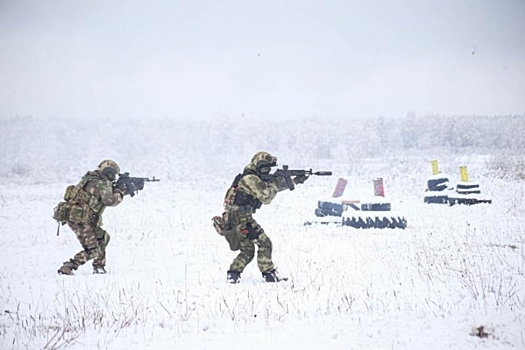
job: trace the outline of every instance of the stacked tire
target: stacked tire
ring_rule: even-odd
[[[472,205],[476,204],[485,203],[491,204],[493,200],[484,198],[480,198],[481,191],[478,183],[472,182],[461,182],[456,185],[456,195],[450,195],[448,199],[448,204],[451,206],[455,204]]]
[[[335,216],[339,216],[339,218],[346,209],[344,205],[340,202],[318,201],[318,207],[315,211],[315,215],[318,217]]]
[[[459,194],[465,195],[474,194],[479,194],[481,193],[479,185],[479,183],[471,182],[461,182],[456,185],[456,192]]]
[[[437,175],[427,181],[427,193],[424,197],[424,203],[435,204],[448,204],[448,196],[445,192],[448,188],[449,180],[447,176],[441,175]]]

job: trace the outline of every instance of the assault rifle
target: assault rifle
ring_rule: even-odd
[[[128,172],[123,173],[119,175],[118,180],[114,183],[114,187],[120,188],[121,189],[125,189],[125,192],[130,194],[131,198],[136,194],[135,191],[138,193],[138,191],[144,189],[144,182],[158,182],[161,180],[154,177],[152,178],[154,179],[135,177],[130,177]]]
[[[321,171],[313,172],[312,169],[308,170],[290,170],[288,165],[283,165],[282,169],[278,169],[272,174],[264,174],[260,176],[262,180],[267,182],[271,181],[277,177],[283,177],[285,180],[287,185],[290,190],[294,190],[295,184],[293,181],[292,176],[295,177],[308,176],[312,175],[321,176],[331,176],[333,172],[329,171]]]

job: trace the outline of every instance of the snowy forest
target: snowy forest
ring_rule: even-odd
[[[191,178],[232,175],[228,163],[247,161],[258,150],[267,150],[276,154],[280,160],[302,167],[309,167],[333,162],[343,164],[345,173],[359,172],[359,165],[368,160],[384,158],[401,161],[412,155],[427,157],[456,157],[474,154],[487,156],[487,171],[494,171],[500,176],[517,176],[525,179],[525,115],[497,117],[464,116],[458,117],[432,116],[418,116],[409,114],[405,117],[366,120],[354,119],[328,119],[317,117],[283,121],[269,121],[246,117],[219,118],[214,121],[183,121],[164,119],[117,120],[107,119],[77,120],[61,118],[16,117],[2,118],[0,122],[2,156],[0,160],[0,178],[15,182],[62,181],[75,177],[85,169],[95,166],[102,158],[113,157],[135,171],[155,172],[159,177],[178,182]]]

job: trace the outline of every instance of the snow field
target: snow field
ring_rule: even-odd
[[[108,208],[104,216],[104,228],[112,235],[108,251],[108,275],[92,275],[90,264],[81,267],[74,278],[56,274],[57,267],[81,248],[73,233],[63,226],[59,237],[51,213],[67,184],[16,186],[0,185],[2,266],[0,272],[0,348],[86,349],[91,348],[131,349],[155,348],[229,349],[232,345],[284,349],[324,348],[333,349],[408,349],[479,348],[496,349],[525,347],[524,248],[523,187],[506,187],[498,181],[485,182],[493,194],[494,204],[473,206],[424,205],[417,185],[397,197],[398,180],[392,180],[386,190],[392,194],[393,209],[404,214],[408,222],[406,230],[362,230],[332,225],[302,225],[316,208],[318,197],[327,190],[326,182],[312,179],[292,192],[281,193],[272,205],[263,207],[255,216],[274,243],[274,260],[281,274],[291,278],[288,282],[273,285],[264,283],[254,261],[247,268],[239,285],[225,284],[226,271],[235,254],[229,251],[227,243],[212,230],[211,217],[219,212],[225,189],[212,185],[203,199],[193,185],[164,182],[150,184],[134,198],[127,198],[118,208]],[[490,336],[484,339],[470,334],[482,324]]]

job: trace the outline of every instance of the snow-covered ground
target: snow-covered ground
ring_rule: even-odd
[[[57,268],[81,249],[72,231],[63,226],[58,237],[51,213],[69,183],[76,183],[86,170],[93,169],[98,163],[75,162],[64,177],[39,179],[31,172],[28,181],[3,181],[0,186],[0,349],[226,349],[239,348],[262,349],[525,349],[525,185],[521,182],[482,175],[486,156],[466,155],[456,164],[440,163],[451,173],[466,162],[484,194],[491,197],[494,203],[471,206],[423,205],[424,190],[430,169],[427,157],[405,157],[402,165],[388,156],[359,162],[359,171],[343,172],[350,164],[335,157],[317,162],[321,170],[334,170],[332,178],[312,178],[292,192],[282,192],[270,206],[264,206],[255,216],[274,243],[274,260],[281,274],[290,278],[288,282],[265,285],[254,261],[246,268],[239,285],[225,284],[226,270],[236,253],[229,251],[227,242],[213,231],[211,217],[220,213],[223,196],[231,180],[250,159],[243,153],[223,166],[219,176],[197,176],[193,178],[167,178],[166,168],[156,169],[153,161],[136,173],[137,162],[123,161],[109,152],[107,157],[120,161],[122,168],[136,176],[161,176],[161,182],[148,184],[138,195],[105,212],[104,227],[111,234],[106,275],[92,275],[90,263],[81,267],[74,277],[57,275]],[[346,194],[353,199],[373,194],[372,179],[384,177],[386,195],[395,211],[408,219],[406,230],[363,230],[333,225],[303,225],[312,216],[318,199],[331,194],[339,176],[348,179]],[[41,149],[41,165],[58,158]],[[89,158],[105,157],[102,148]],[[278,154],[282,164],[294,165]],[[457,181],[459,176],[450,176],[451,182]]]

